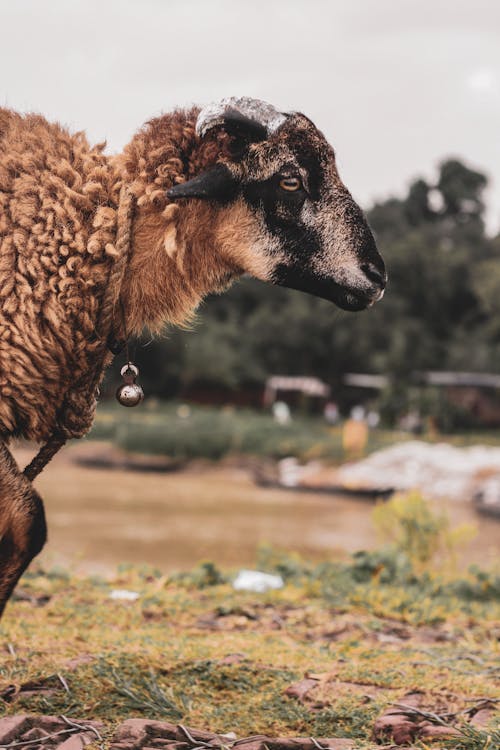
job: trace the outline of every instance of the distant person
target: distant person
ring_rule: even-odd
[[[400,418],[398,426],[401,430],[409,432],[413,434],[418,434],[422,432],[422,422],[421,417],[418,411],[414,410],[410,410]]]
[[[325,404],[323,414],[325,419],[328,424],[333,425],[337,424],[339,420],[339,412],[337,404],[334,402],[330,401]]]
[[[290,409],[287,403],[283,401],[275,401],[272,406],[272,412],[274,420],[280,425],[284,425],[288,424],[291,420],[291,414]]]
[[[380,415],[376,410],[371,410],[367,413],[366,420],[367,424],[370,429],[377,428],[380,423]]]
[[[365,450],[368,438],[368,425],[365,416],[365,408],[359,405],[352,408],[350,417],[344,424],[342,434],[342,443],[344,455],[347,459],[355,459],[361,457]]]

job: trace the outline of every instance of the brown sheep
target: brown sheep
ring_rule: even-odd
[[[111,356],[102,354],[105,340],[97,325],[109,276],[117,255],[116,241],[121,197],[125,189],[134,205],[129,256],[120,291],[120,310],[109,333],[119,337],[123,320],[128,334],[138,334],[145,326],[154,331],[166,323],[185,324],[206,294],[223,289],[244,271],[266,281],[303,290],[331,300],[347,310],[364,309],[382,296],[386,279],[384,265],[363,215],[338,176],[333,149],[311,122],[301,113],[281,114],[268,104],[248,99],[228,99],[215,106],[163,115],[147,123],[119,156],[106,156],[101,145],[90,147],[83,133],[73,134],[37,115],[22,115],[0,108],[0,451],[0,615],[22,571],[43,546],[46,534],[42,501],[11,457],[6,444],[15,435],[41,443],[57,432],[66,437],[79,437],[90,428],[95,404],[94,393],[88,393],[84,406],[78,389],[98,362],[98,380]]]

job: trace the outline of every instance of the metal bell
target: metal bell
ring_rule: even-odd
[[[129,362],[121,368],[121,372],[124,382],[116,391],[116,398],[121,405],[128,407],[132,407],[141,403],[144,398],[144,393],[142,387],[134,381],[140,372],[136,366]]]
[[[117,399],[120,404],[127,407],[132,407],[141,403],[144,397],[144,392],[140,385],[134,383],[130,384],[123,384],[117,389],[116,396]]]

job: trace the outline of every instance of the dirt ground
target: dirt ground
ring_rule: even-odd
[[[284,579],[282,588],[261,593],[235,590],[232,584],[236,570],[212,561],[191,567],[214,513],[220,529],[215,548],[224,546],[233,533],[232,504],[240,508],[241,534],[272,518],[286,534],[308,524],[328,535],[329,524],[341,525],[336,499],[257,490],[240,468],[199,468],[173,475],[156,475],[75,467],[69,450],[38,481],[49,507],[49,522],[63,531],[75,523],[106,547],[109,528],[123,514],[129,547],[135,547],[140,559],[149,539],[143,527],[147,515],[154,530],[161,509],[171,525],[158,531],[157,544],[173,538],[180,547],[187,541],[176,519],[195,501],[191,530],[189,572],[176,573],[159,566],[122,564],[111,573],[108,557],[104,575],[81,573],[51,563],[49,555],[35,563],[21,581],[0,625],[0,747],[78,750],[85,746],[118,750],[235,748],[243,744],[246,750],[338,750],[398,745],[466,750],[500,750],[500,580],[497,570],[486,566],[464,573],[439,571],[432,560],[415,565],[400,552],[378,549],[324,562],[304,562],[299,556],[268,548],[258,564]],[[82,501],[82,487],[94,499],[89,508]],[[169,504],[166,487],[176,493],[176,503]],[[313,508],[326,515],[310,518]],[[204,488],[202,500],[191,496]],[[363,506],[367,524],[371,508]],[[289,515],[298,512],[291,526]]]
[[[252,737],[252,750],[306,749],[358,747],[373,748],[377,744],[415,744],[452,739],[460,750],[493,750],[500,741],[497,731],[500,700],[500,601],[495,598],[495,579],[485,575],[478,590],[472,578],[464,598],[454,583],[448,591],[442,584],[384,584],[376,572],[364,583],[356,583],[361,567],[295,568],[293,559],[277,561],[288,581],[282,589],[260,594],[234,590],[228,577],[210,563],[173,578],[143,567],[122,569],[112,580],[72,576],[60,570],[34,570],[24,578],[0,626],[0,746],[12,748],[29,741],[28,747],[56,747],[63,737],[65,750],[82,747],[87,741],[98,747],[137,748],[172,746],[173,750],[219,746],[221,741],[202,733],[203,744],[190,741],[196,730],[225,736],[224,746],[234,747],[238,739]],[[315,738],[304,745],[290,740],[298,737]]]
[[[151,564],[166,572],[190,568],[200,560],[209,559],[223,566],[252,566],[262,543],[295,551],[311,560],[338,558],[360,549],[374,549],[379,542],[372,520],[373,502],[345,496],[258,487],[253,480],[251,467],[230,463],[217,464],[198,462],[174,472],[141,472],[123,468],[118,457],[115,469],[90,467],[78,462],[106,458],[113,450],[111,444],[92,441],[74,442],[60,452],[36,481],[45,502],[49,529],[49,540],[41,560],[47,565],[61,564],[84,572],[111,573],[119,563]],[[479,516],[470,503],[442,501],[434,506],[447,512],[453,525],[469,522],[477,528],[477,536],[459,552],[461,563],[487,565],[498,551],[500,521]],[[15,452],[19,463],[24,466],[33,452],[21,447]]]

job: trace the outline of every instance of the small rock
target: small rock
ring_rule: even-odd
[[[282,577],[278,575],[273,575],[259,571],[242,569],[233,582],[233,587],[235,590],[252,591],[258,593],[264,593],[269,590],[281,589],[284,585],[284,581]]]
[[[136,601],[139,597],[139,593],[130,590],[122,589],[114,589],[109,593],[109,598],[114,600],[131,601]]]
[[[4,745],[8,744],[17,738],[31,727],[30,717],[26,715],[20,715],[18,716],[9,716],[0,719],[0,743]]]
[[[310,690],[318,685],[318,680],[314,679],[305,678],[294,684],[285,689],[284,694],[289,697],[296,698],[302,701]]]

